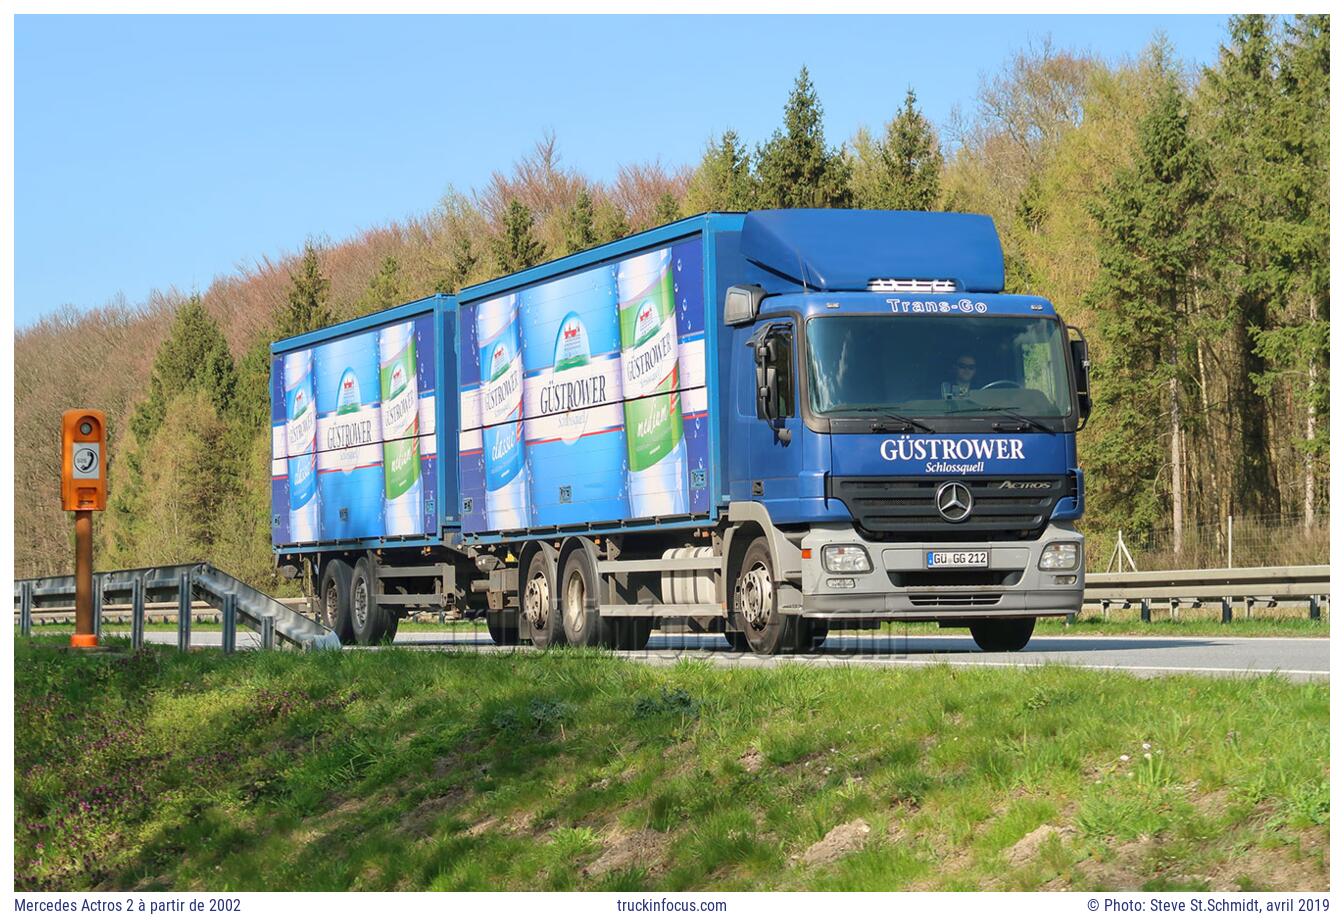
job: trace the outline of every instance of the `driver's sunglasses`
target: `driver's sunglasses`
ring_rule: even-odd
[[[959,369],[966,370],[975,370],[977,366],[973,363],[958,363],[957,366]]]

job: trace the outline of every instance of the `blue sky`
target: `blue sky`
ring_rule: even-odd
[[[449,186],[468,192],[529,149],[546,129],[555,131],[564,163],[596,179],[610,179],[621,163],[694,164],[709,137],[731,126],[751,144],[764,139],[780,124],[782,106],[800,65],[808,65],[823,104],[828,140],[839,144],[862,124],[881,126],[913,85],[925,114],[941,127],[957,103],[969,110],[981,76],[995,74],[1014,51],[1049,36],[1057,48],[1090,50],[1112,60],[1137,56],[1160,29],[1188,65],[1213,63],[1225,31],[1226,16],[961,16],[903,17],[398,17],[18,16],[15,22],[16,324],[21,327],[65,304],[91,309],[121,294],[134,304],[156,289],[204,290],[215,276],[295,250],[310,235],[339,240],[368,227],[430,210]]]

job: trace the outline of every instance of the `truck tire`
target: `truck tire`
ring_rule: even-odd
[[[800,646],[804,651],[820,649],[826,641],[829,631],[829,624],[822,620],[802,620],[800,631],[802,639]]]
[[[614,618],[608,622],[612,644],[615,649],[625,651],[637,651],[642,650],[646,647],[653,628],[653,619],[640,617],[623,618]]]
[[[566,643],[574,647],[609,646],[615,645],[610,621],[604,621],[599,614],[597,573],[587,548],[581,544],[566,555],[559,584],[560,615]]]
[[[375,645],[382,641],[389,629],[390,618],[386,610],[375,602],[375,587],[372,577],[372,568],[368,558],[364,557],[358,560],[354,566],[350,585],[351,619],[355,637],[359,644],[368,646]]]
[[[984,652],[1012,652],[1022,650],[1028,643],[1034,630],[1036,618],[1013,618],[1007,619],[973,621],[970,625],[971,634],[978,647]]]
[[[768,540],[760,535],[748,547],[736,577],[733,600],[750,651],[763,655],[793,652],[800,649],[801,618],[783,615],[778,608],[778,592],[775,585]]]
[[[750,651],[750,647],[744,633],[739,631],[731,631],[725,630],[723,633],[725,639],[728,643],[731,651],[740,653]]]
[[[355,639],[351,616],[350,592],[351,584],[351,567],[342,560],[332,559],[323,567],[318,598],[321,607],[320,620],[335,633],[343,644],[351,644]]]
[[[509,609],[502,611],[488,611],[485,616],[488,633],[495,645],[503,647],[512,647],[520,644],[520,639],[518,621],[518,613],[516,609]]]
[[[544,649],[565,644],[565,635],[555,592],[556,574],[551,555],[543,547],[531,555],[523,587],[521,600],[523,616],[529,623],[533,647]]]

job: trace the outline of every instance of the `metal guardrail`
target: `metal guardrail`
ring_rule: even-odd
[[[144,619],[150,608],[177,610],[180,649],[188,647],[193,611],[203,608],[219,610],[225,626],[226,646],[231,650],[238,616],[261,633],[266,648],[268,631],[303,648],[340,648],[336,635],[292,608],[307,605],[304,599],[277,600],[209,565],[200,563],[182,566],[162,567],[95,574],[95,632],[99,633],[108,599],[127,598],[121,609],[130,610],[133,645],[142,644]],[[1243,602],[1248,615],[1256,604],[1272,607],[1283,601],[1306,601],[1311,619],[1318,619],[1330,593],[1329,565],[1208,570],[1174,570],[1086,574],[1085,604],[1100,605],[1105,613],[1114,605],[1124,609],[1138,605],[1142,622],[1150,622],[1153,604],[1169,604],[1173,617],[1182,606],[1197,608],[1213,602],[1221,605],[1223,623],[1231,622],[1233,603]],[[44,611],[66,616],[74,604],[74,576],[15,581],[16,610],[24,636],[29,634],[34,618],[43,619]]]
[[[1231,622],[1234,601],[1244,602],[1248,615],[1256,604],[1274,606],[1283,601],[1307,601],[1310,619],[1320,619],[1322,603],[1328,602],[1330,591],[1330,567],[1326,565],[1283,567],[1259,567],[1206,570],[1169,570],[1087,574],[1085,582],[1085,603],[1101,604],[1104,613],[1112,606],[1126,608],[1138,604],[1142,622],[1151,622],[1151,608],[1156,603],[1168,604],[1174,617],[1183,606],[1197,608],[1213,602],[1220,605],[1222,623]]]
[[[226,652],[234,652],[239,618],[261,633],[263,648],[273,647],[276,637],[304,649],[340,648],[340,640],[332,631],[242,581],[206,563],[94,573],[94,633],[101,634],[103,607],[109,601],[121,600],[130,604],[132,647],[143,646],[146,604],[175,601],[178,609],[178,649],[185,650],[189,647],[193,600],[201,600],[220,611],[223,628],[223,647]],[[66,608],[74,603],[75,583],[73,575],[15,581],[15,599],[23,635],[30,634],[34,613],[47,608]]]

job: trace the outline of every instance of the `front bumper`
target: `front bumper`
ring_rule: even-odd
[[[1084,590],[1082,534],[1068,524],[1051,523],[1036,541],[957,543],[942,540],[901,543],[868,543],[849,525],[816,525],[802,541],[802,616],[823,619],[939,620],[972,618],[1064,616],[1081,610]],[[822,567],[822,546],[839,543],[856,543],[866,547],[875,569],[866,574],[828,573]],[[990,564],[986,570],[928,570],[925,565],[927,551],[988,551]],[[1072,571],[1043,571],[1037,566],[1045,544],[1066,540],[1080,543],[1079,567]],[[853,588],[836,588],[827,583],[836,578],[853,580]],[[1074,585],[1058,584],[1056,576],[1075,576]],[[977,574],[984,574],[985,583],[978,583]]]

